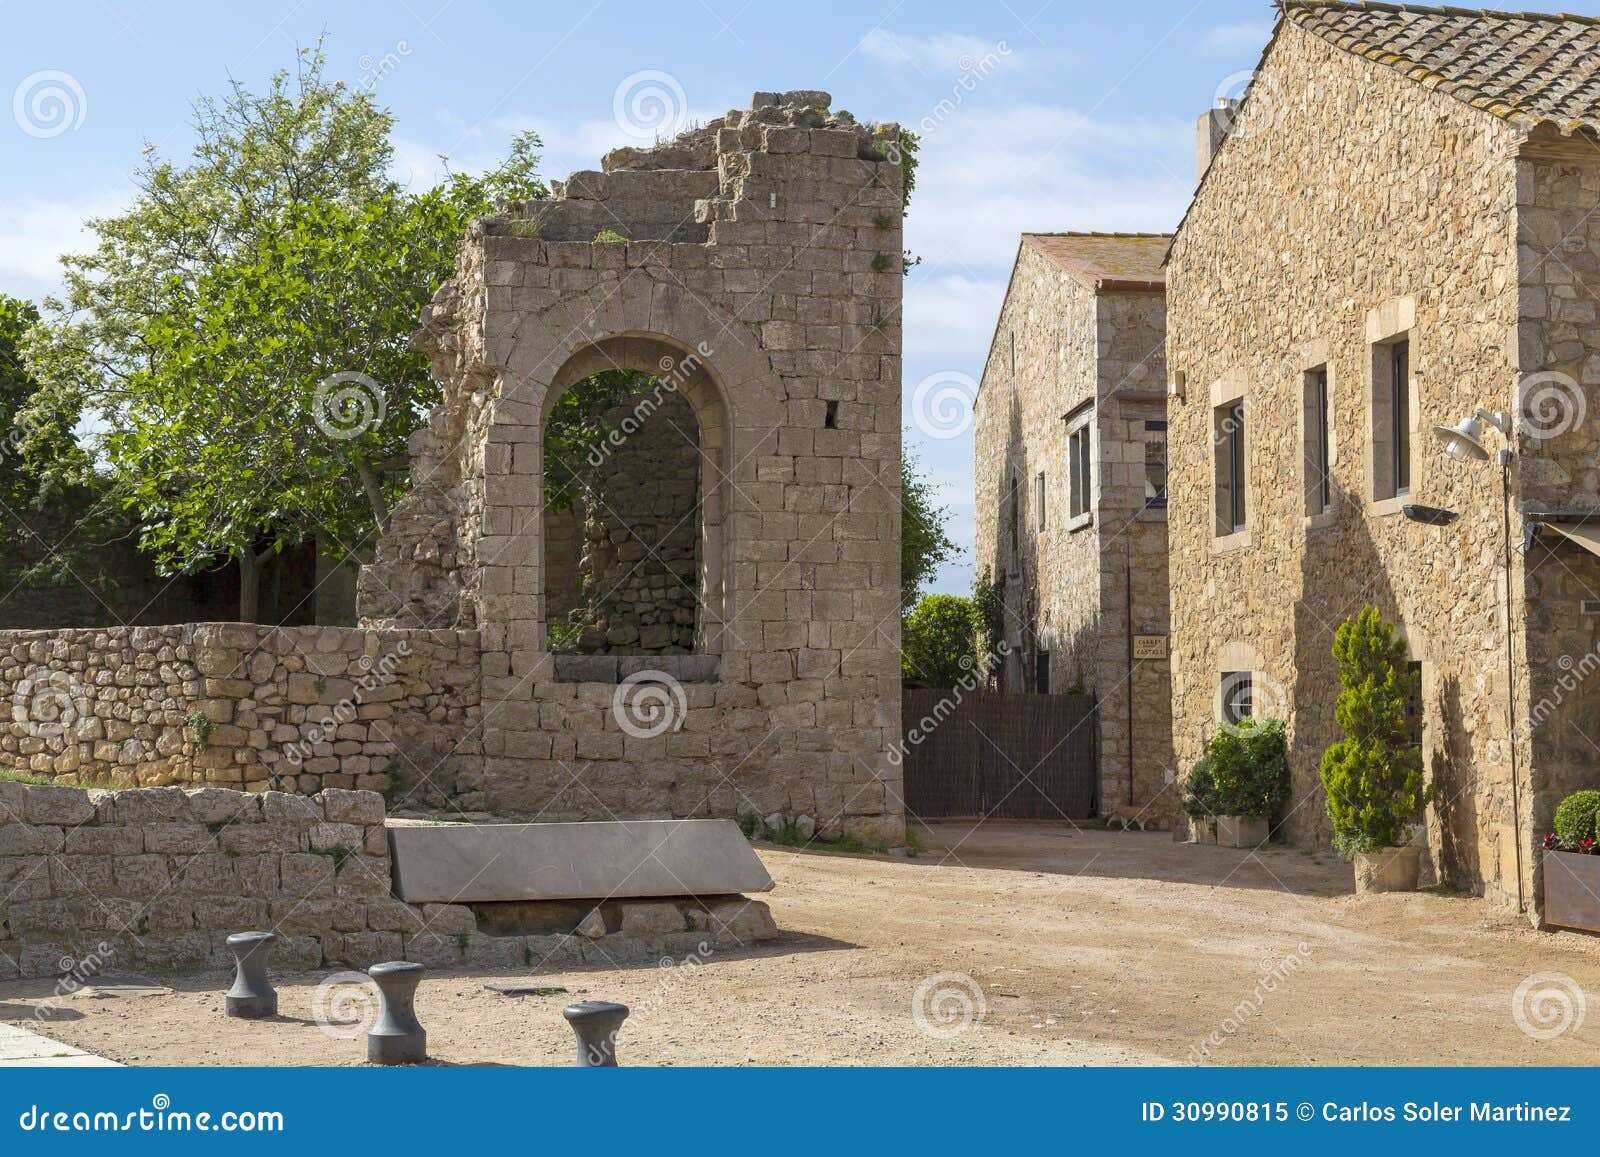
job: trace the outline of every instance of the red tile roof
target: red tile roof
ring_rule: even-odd
[[[1063,233],[1023,233],[1023,244],[1031,246],[1093,291],[1165,291],[1165,275],[1162,263],[1172,238],[1171,234],[1067,232]]]

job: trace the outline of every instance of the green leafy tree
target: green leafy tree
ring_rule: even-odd
[[[951,688],[961,681],[981,677],[974,645],[980,628],[973,600],[954,595],[934,594],[923,597],[902,622],[902,666],[904,679],[939,688]]]
[[[1336,847],[1344,856],[1403,844],[1407,827],[1422,816],[1429,795],[1423,783],[1421,751],[1411,744],[1406,705],[1418,696],[1418,676],[1408,665],[1405,647],[1375,607],[1368,606],[1338,627],[1333,647],[1341,689],[1334,712],[1344,737],[1325,750],[1319,766]]]
[[[96,548],[108,539],[128,534],[127,522],[105,498],[103,482],[87,469],[88,461],[75,440],[72,417],[35,404],[40,385],[25,367],[20,346],[26,333],[40,318],[33,303],[0,294],[0,431],[0,566],[0,580],[7,586],[20,582],[42,585],[63,581],[105,585]],[[72,466],[59,476],[39,469],[36,463],[45,461]]]
[[[901,527],[901,578],[903,615],[916,605],[923,588],[943,562],[954,556],[957,547],[945,531],[949,511],[934,505],[932,484],[920,473],[916,458],[909,451],[902,456],[901,471],[902,522]]]
[[[259,566],[273,552],[315,538],[332,557],[363,556],[407,482],[405,440],[438,397],[423,357],[408,347],[421,308],[453,270],[458,242],[471,218],[488,210],[497,197],[533,199],[548,195],[537,175],[537,136],[517,137],[504,164],[482,179],[458,174],[417,195],[389,178],[391,115],[362,93],[325,79],[319,47],[301,53],[296,70],[279,72],[259,94],[235,82],[224,97],[196,102],[194,153],[183,166],[146,149],[133,206],[120,216],[91,221],[99,242],[92,253],[64,258],[66,295],[27,336],[26,363],[42,384],[33,409],[89,416],[98,432],[82,461],[41,463],[53,474],[83,477],[100,461],[120,501],[140,517],[141,545],[167,574],[203,569],[231,557],[241,565],[241,620],[256,618]]]

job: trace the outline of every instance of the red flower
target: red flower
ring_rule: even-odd
[[[1587,837],[1579,841],[1578,846],[1578,850],[1584,854],[1594,854],[1596,850],[1596,840],[1591,837]]]
[[[1561,846],[1560,840],[1556,834],[1552,833],[1547,833],[1543,838],[1542,845],[1545,850],[1559,850]]]

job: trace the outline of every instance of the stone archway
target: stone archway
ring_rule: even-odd
[[[595,610],[611,629],[607,646],[578,646],[584,652],[649,653],[684,649],[713,654],[721,650],[727,615],[725,575],[727,570],[725,527],[728,511],[728,415],[723,393],[702,353],[660,335],[633,333],[603,339],[578,348],[552,377],[541,408],[539,430],[544,433],[561,398],[580,383],[612,370],[649,375],[651,387],[615,406],[607,434],[585,449],[583,463],[563,464],[567,471],[617,479],[610,467],[638,450],[630,443],[654,441],[652,467],[678,471],[687,460],[695,491],[688,506],[672,502],[667,510],[620,509],[628,500],[645,499],[681,481],[676,477],[654,479],[648,486],[630,475],[620,496],[590,492],[594,500],[587,512],[590,521],[621,529],[623,548],[594,563],[607,546],[593,543],[584,560],[612,573],[573,577],[558,573],[555,566],[574,546],[551,540],[554,521],[547,512],[540,540],[542,585],[539,617],[549,646],[551,625],[561,608],[555,594],[556,579],[593,578],[601,588]],[[683,636],[648,610],[640,623],[616,608],[631,579],[656,571],[660,618],[682,613],[686,593],[692,597],[692,648],[683,647]],[[692,573],[687,584],[674,570],[676,549],[685,531],[691,535]],[[541,432],[540,457],[547,484],[556,464],[544,460],[546,449]],[[674,418],[674,410],[689,414],[687,422]],[[682,443],[689,438],[694,444],[686,457]]]

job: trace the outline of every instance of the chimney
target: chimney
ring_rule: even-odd
[[[1202,115],[1197,122],[1197,183],[1202,179],[1230,129],[1240,102],[1233,98],[1220,98],[1216,106]]]

